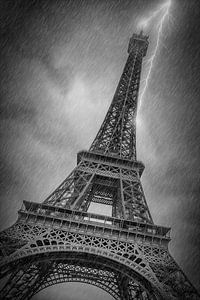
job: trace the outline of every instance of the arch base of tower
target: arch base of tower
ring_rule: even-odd
[[[147,300],[153,300],[164,299],[154,287],[143,277],[124,265],[104,257],[88,253],[72,252],[57,252],[53,253],[45,253],[22,258],[12,264],[12,271],[15,270],[12,274],[5,286],[1,292],[1,299],[7,299],[17,300],[30,299],[40,291],[52,285],[67,282],[80,282],[93,285],[98,287],[109,293],[115,300],[130,300],[134,299]]]

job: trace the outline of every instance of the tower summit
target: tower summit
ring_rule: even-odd
[[[1,242],[0,261],[1,270],[0,274],[1,278],[8,276],[0,295],[1,299],[26,300],[48,286],[63,282],[82,282],[94,285],[106,291],[117,300],[145,300],[168,299],[194,300],[199,299],[198,294],[169,253],[168,246],[170,229],[165,227],[154,224],[145,198],[140,179],[145,166],[136,159],[136,125],[135,121],[142,63],[142,59],[146,54],[148,46],[148,38],[142,32],[131,37],[128,49],[129,55],[109,109],[97,135],[88,151],[79,152],[77,158],[77,165],[71,173],[49,197],[42,203],[24,201],[14,225],[0,233]],[[100,209],[98,214],[92,209],[96,204]],[[107,209],[106,213],[102,214],[101,208]]]

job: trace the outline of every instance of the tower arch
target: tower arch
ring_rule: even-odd
[[[162,297],[157,289],[144,277],[129,267],[112,259],[89,253],[79,252],[55,252],[53,253],[45,253],[42,255],[34,255],[31,257],[26,257],[22,258],[13,264],[11,268],[15,270],[12,280],[16,283],[12,286],[6,285],[10,288],[8,290],[5,285],[3,295],[4,299],[15,299],[18,295],[18,291],[23,291],[24,295],[20,299],[30,299],[42,290],[50,286],[61,283],[74,282],[80,282],[92,285],[102,289],[111,295],[115,300],[124,299],[130,299],[130,297],[138,297],[138,299],[153,300],[162,299]],[[24,287],[28,285],[33,285],[28,294]]]

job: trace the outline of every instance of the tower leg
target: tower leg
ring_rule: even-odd
[[[120,295],[120,299],[123,300],[152,300],[156,298],[152,295],[152,297],[147,294],[146,291],[143,290],[139,284],[133,281],[132,281],[127,277],[120,274],[118,279],[118,283]]]
[[[129,279],[127,277],[123,276],[120,274],[119,273],[118,284],[120,295],[121,300],[131,300],[129,293],[128,285],[129,283]]]
[[[38,263],[32,263],[21,268],[17,270],[13,273],[10,276],[10,277],[3,288],[0,293],[0,299],[9,300],[26,300],[30,299],[34,295],[48,275],[50,268],[50,263],[46,262]]]

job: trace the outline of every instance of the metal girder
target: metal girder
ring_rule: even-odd
[[[143,222],[151,223],[153,222],[149,211],[141,185],[139,171],[137,167],[133,168],[126,168],[119,166],[115,166],[111,164],[100,162],[89,161],[82,159],[73,171],[64,181],[44,202],[44,203],[55,206],[80,210],[87,211],[91,202],[108,204],[113,206],[113,216],[126,219],[135,220]]]

